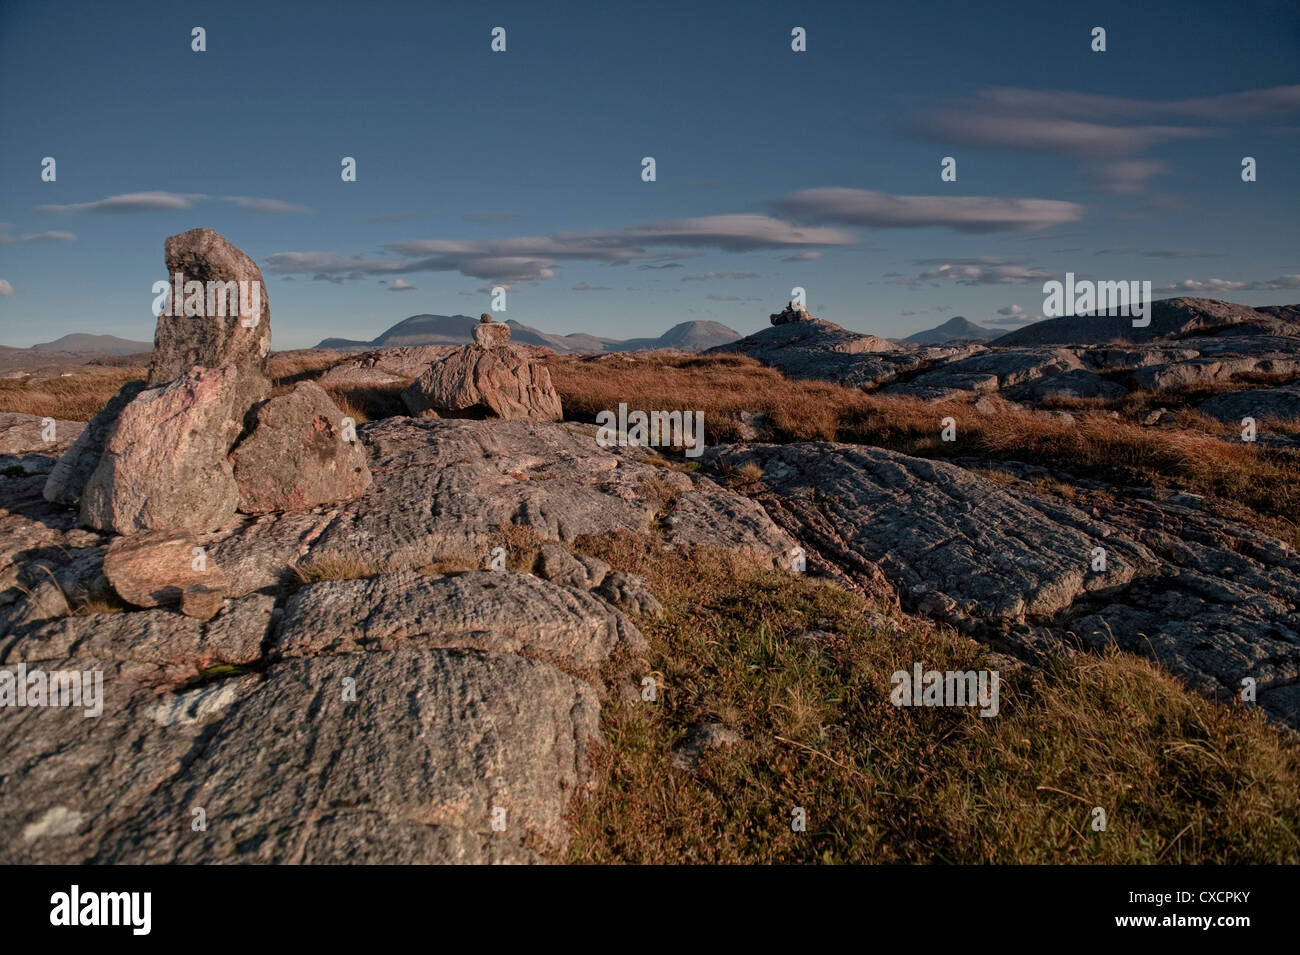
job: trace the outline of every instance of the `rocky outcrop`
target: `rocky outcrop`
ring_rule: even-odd
[[[1208,299],[1181,297],[1150,302],[1149,325],[1134,328],[1132,317],[1101,315],[1079,315],[1044,320],[1006,334],[993,341],[998,346],[1055,345],[1077,346],[1117,341],[1138,342],[1210,335],[1224,332],[1296,335],[1300,328],[1277,315],[1236,304]]]
[[[227,455],[243,429],[246,410],[266,392],[266,380],[231,367],[193,369],[170,384],[143,391],[125,407],[109,431],[103,455],[87,483],[81,501],[81,520],[90,527],[124,533],[153,529],[207,531],[232,521],[240,496]]]
[[[230,454],[239,497],[238,509],[249,514],[302,509],[356,498],[372,484],[364,452],[356,438],[354,426],[320,386],[310,381],[299,382],[290,393],[270,399],[256,409],[256,422],[250,435]]]
[[[1155,658],[1201,692],[1227,700],[1248,676],[1258,682],[1260,705],[1282,722],[1300,728],[1300,558],[1287,545],[1256,531],[1203,512],[1190,494],[1161,503],[1133,498],[1111,511],[1088,510],[1037,492],[1027,483],[1008,488],[950,463],[919,459],[881,449],[820,443],[783,445],[741,445],[707,450],[706,462],[735,469],[753,463],[763,470],[756,498],[792,534],[835,575],[871,593],[884,581],[907,608],[939,619],[1026,656],[1083,643],[1092,647],[1110,645]],[[1015,472],[1015,464],[1001,461],[999,468]]]
[[[261,271],[252,259],[212,229],[200,228],[169,237],[164,245],[168,279],[174,284],[178,272],[186,283],[197,282],[193,299],[187,288],[184,302],[170,302],[172,315],[159,315],[148,378],[149,386],[167,384],[197,365],[204,368],[236,367],[247,375],[266,376],[271,340],[269,299]],[[250,315],[230,314],[226,283],[235,283],[235,301],[239,296],[241,282]],[[202,315],[186,314],[192,301],[202,298]]]
[[[561,403],[545,366],[508,344],[489,347],[473,344],[463,348],[444,359],[433,362],[409,388],[402,392],[403,401],[413,415],[459,418],[489,418],[557,421],[562,418]],[[492,327],[481,323],[476,329]]]
[[[1247,416],[1262,422],[1270,419],[1293,421],[1300,419],[1300,387],[1294,386],[1264,389],[1250,389],[1218,395],[1204,401],[1197,407],[1203,412],[1225,422],[1237,423]]]

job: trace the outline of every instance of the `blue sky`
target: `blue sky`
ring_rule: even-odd
[[[491,285],[509,285],[507,317],[553,332],[588,332],[620,338],[658,334],[681,320],[710,319],[753,332],[801,285],[814,313],[860,331],[899,336],[959,315],[1007,329],[1042,312],[1042,282],[1067,272],[1109,279],[1151,279],[1159,296],[1184,292],[1252,304],[1300,302],[1300,8],[1294,3],[704,3],[172,3],[0,0],[0,309],[0,344],[28,345],[78,331],[151,339],[152,282],[165,278],[161,247],[166,236],[202,225],[216,229],[258,261],[267,279],[276,348],[305,347],[325,337],[369,338],[410,314],[487,311]],[[1259,181],[1241,182],[1241,157],[1256,157]],[[957,158],[957,182],[940,182],[941,157]],[[357,182],[340,181],[341,157],[357,158]],[[207,52],[191,52],[191,27],[207,29]],[[42,157],[56,157],[57,182],[40,181]],[[641,181],[641,157],[656,157],[657,182]],[[807,53],[790,50],[792,27],[807,29]],[[1090,51],[1092,27],[1107,29],[1107,52]],[[506,28],[507,52],[490,51],[492,27]]]

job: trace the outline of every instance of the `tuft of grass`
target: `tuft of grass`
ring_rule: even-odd
[[[611,698],[602,709],[604,744],[592,751],[598,784],[593,794],[572,804],[571,863],[1294,863],[1300,859],[1300,746],[1256,712],[1206,701],[1145,660],[1115,652],[1056,657],[1037,672],[1007,666],[977,644],[946,628],[898,617],[823,581],[757,569],[723,553],[698,551],[689,559],[655,549],[646,539],[623,536],[582,539],[581,548],[626,571],[644,574],[666,609],[665,619],[642,624],[653,653],[646,668],[659,674],[659,702]],[[976,708],[896,708],[889,701],[891,673],[916,663],[938,670],[1000,669],[1000,712],[994,718],[980,718]],[[741,744],[708,753],[694,773],[671,768],[671,747],[697,722],[722,722],[741,733]],[[836,634],[820,644],[791,636],[807,628]],[[1100,806],[1108,816],[1105,832],[1092,831],[1093,808]],[[807,812],[807,831],[790,830],[795,806]]]
[[[304,585],[331,580],[347,580],[373,577],[384,572],[385,568],[372,559],[358,553],[348,553],[328,552],[309,556],[290,567],[299,581]]]

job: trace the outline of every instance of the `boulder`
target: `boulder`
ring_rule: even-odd
[[[474,344],[466,346],[445,359],[433,362],[417,380],[402,393],[403,401],[414,416],[424,416],[430,411],[441,417],[521,419],[557,421],[562,418],[561,402],[545,367],[512,346],[485,347]]]
[[[344,414],[320,386],[310,381],[299,382],[289,394],[271,398],[257,409],[254,430],[231,454],[234,476],[239,492],[239,510],[252,514],[301,509],[352,499],[367,490],[372,480],[360,442],[355,439],[355,432],[344,428]]]
[[[473,328],[474,342],[484,347],[504,346],[510,340],[510,329],[508,325],[501,323],[494,323],[489,315],[483,314],[479,324]]]
[[[217,608],[227,587],[225,575],[205,554],[197,555],[198,541],[191,533],[148,532],[114,540],[109,546],[103,562],[103,573],[116,593],[126,602],[138,607],[149,608],[183,603],[183,594],[201,587],[217,593]],[[213,614],[189,613],[205,619]],[[191,596],[191,608],[197,606]]]
[[[228,453],[242,431],[245,412],[264,395],[270,384],[257,373],[230,368],[195,367],[172,383],[143,391],[123,409],[109,432],[102,457],[88,481],[81,502],[81,521],[89,526],[125,534],[152,529],[206,531],[231,522],[240,499]]]
[[[261,272],[253,260],[212,229],[199,228],[166,239],[165,256],[169,283],[174,283],[177,272],[183,274],[183,282],[204,282],[204,316],[185,316],[184,309],[173,302],[172,315],[159,315],[148,379],[150,387],[172,381],[196,365],[207,368],[234,366],[245,372],[266,376],[271,342],[270,313],[267,291]],[[226,298],[216,293],[216,283],[244,282],[253,316],[242,320],[240,314],[209,314],[209,304],[225,306]]]
[[[46,500],[56,504],[78,505],[86,484],[101,459],[108,434],[121,412],[147,385],[142,381],[128,382],[119,391],[77,436],[71,447],[56,462],[46,481],[43,494]]]

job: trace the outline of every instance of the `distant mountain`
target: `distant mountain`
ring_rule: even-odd
[[[659,337],[623,341],[581,333],[554,335],[512,320],[506,320],[511,332],[511,343],[548,347],[560,353],[618,352],[669,348],[696,351],[737,340],[741,335],[718,322],[696,321],[680,323]],[[369,342],[337,338],[323,339],[317,347],[347,351],[389,347],[424,345],[463,345],[473,340],[473,328],[480,320],[464,315],[444,315],[420,314],[402,320]]]
[[[153,343],[128,340],[110,335],[99,335],[80,333],[72,333],[51,342],[38,344],[31,346],[33,351],[71,352],[116,355],[125,355],[152,352]]]
[[[973,340],[987,340],[995,337],[998,333],[971,322],[961,316],[956,316],[937,327],[917,333],[902,339],[903,343],[920,344],[941,344],[952,341]]]
[[[1148,326],[1134,328],[1130,317],[1101,315],[1069,316],[1039,321],[1001,336],[991,343],[998,345],[1074,345],[1103,343],[1112,341],[1135,342],[1212,335],[1220,333],[1295,336],[1300,335],[1300,306],[1273,306],[1257,308],[1211,299],[1180,297],[1155,301],[1149,305]]]

